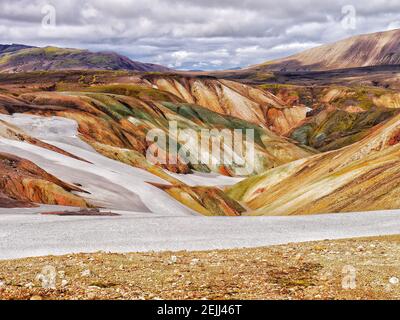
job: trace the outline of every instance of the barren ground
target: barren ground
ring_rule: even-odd
[[[68,255],[57,257],[52,256],[5,261],[0,261],[0,299],[400,299],[400,236],[383,237],[314,242],[276,246],[262,248],[196,252],[178,252],[118,254],[106,253]],[[56,289],[43,289],[40,280],[36,277],[45,271],[46,266],[54,267],[57,272]],[[344,289],[342,285],[343,279],[352,280],[352,267],[355,271],[355,289]],[[353,282],[343,281],[349,285]]]

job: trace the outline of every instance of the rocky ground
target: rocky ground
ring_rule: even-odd
[[[131,253],[127,254],[100,253],[42,257],[8,261],[0,261],[0,299],[198,299],[400,299],[400,236],[315,242],[268,247],[264,248],[198,252]]]

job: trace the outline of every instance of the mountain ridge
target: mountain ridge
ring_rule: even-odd
[[[272,71],[320,71],[382,65],[396,65],[400,64],[400,29],[394,29],[394,30],[372,33],[357,35],[334,42],[306,50],[284,58],[269,61],[242,69],[243,70]]]
[[[134,61],[127,57],[112,51],[93,52],[85,49],[63,48],[53,46],[37,47],[20,44],[0,44],[0,73],[12,73],[38,71],[65,70],[117,70],[147,72],[167,72],[172,69],[159,65],[150,63],[145,63]]]

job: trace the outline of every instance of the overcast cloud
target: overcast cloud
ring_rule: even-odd
[[[392,29],[400,27],[400,0],[394,0],[344,1],[286,0],[218,0],[89,0],[0,0],[0,43],[21,43],[42,46],[50,45],[83,48],[99,51],[106,50],[113,50],[126,55],[135,60],[157,63],[179,69],[225,69],[245,66],[288,55],[311,47],[345,38],[352,35]],[[45,19],[45,26],[41,23],[51,10],[49,5],[55,8],[55,26],[51,25],[53,20]],[[352,5],[356,11],[356,25],[352,23],[352,9]]]

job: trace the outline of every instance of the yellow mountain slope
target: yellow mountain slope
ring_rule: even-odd
[[[251,214],[258,215],[289,215],[378,210],[399,208],[400,202],[399,198],[400,192],[400,144],[400,116],[396,116],[389,121],[376,127],[374,131],[365,138],[359,142],[344,148],[293,162],[268,171],[261,175],[247,179],[229,189],[227,194],[232,198],[241,202],[249,207]]]

